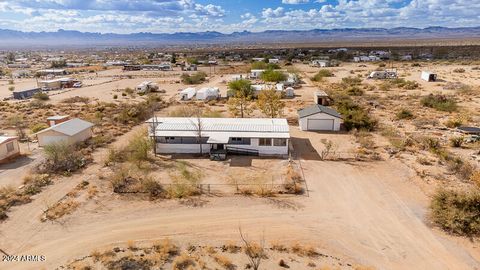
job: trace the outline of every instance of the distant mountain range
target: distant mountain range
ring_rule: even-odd
[[[391,29],[379,28],[358,28],[330,29],[326,30],[320,29],[291,31],[283,30],[272,30],[260,32],[251,32],[247,31],[228,34],[210,31],[193,33],[187,32],[167,34],[145,33],[146,32],[127,34],[97,33],[61,30],[54,32],[28,32],[0,29],[0,47],[83,47],[106,46],[141,46],[164,45],[193,45],[216,44],[248,44],[271,43],[309,43],[336,42],[340,41],[361,42],[380,40],[451,39],[480,38],[480,27],[447,28],[443,27],[414,28],[400,27]]]

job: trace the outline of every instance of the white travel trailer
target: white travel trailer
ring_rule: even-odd
[[[196,89],[191,87],[185,89],[180,92],[181,100],[191,100],[196,94]]]
[[[150,81],[144,81],[136,87],[136,91],[142,93],[144,93],[155,90],[158,90],[158,86],[154,83]]]
[[[421,75],[421,79],[426,81],[429,82],[433,82],[437,80],[437,74],[435,73],[430,72],[426,71],[422,71]]]
[[[211,100],[216,99],[220,97],[220,92],[218,87],[204,87],[197,91],[196,95],[196,99],[199,100]]]

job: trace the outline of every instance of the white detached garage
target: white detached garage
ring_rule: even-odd
[[[339,131],[343,122],[342,117],[337,111],[331,108],[316,104],[298,111],[300,129],[304,131]]]
[[[54,125],[35,134],[37,135],[38,141],[39,146],[42,147],[51,144],[58,143],[62,143],[73,144],[84,141],[92,137],[92,128],[95,124],[76,118],[61,123],[60,124]]]

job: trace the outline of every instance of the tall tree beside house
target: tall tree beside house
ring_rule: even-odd
[[[244,117],[249,115],[253,112],[253,108],[251,100],[252,100],[251,95],[246,95],[246,93],[242,91],[237,91],[234,97],[229,98],[228,103],[228,108],[231,114],[236,117],[244,118]]]
[[[236,96],[238,92],[242,92],[243,96],[247,97],[250,96],[250,98],[253,94],[253,90],[251,84],[252,83],[248,80],[242,79],[238,80],[229,82],[228,87],[231,92],[233,92],[233,96]]]
[[[204,127],[202,119],[202,114],[201,110],[197,110],[197,111],[195,114],[195,119],[191,121],[195,130],[197,144],[199,144],[200,155],[203,155],[202,143],[203,137],[203,133]]]
[[[257,105],[264,114],[269,117],[274,118],[279,117],[283,115],[283,111],[285,107],[285,103],[281,100],[281,93],[277,91],[275,91],[272,87],[272,89],[261,91],[262,92],[258,95],[257,104]]]

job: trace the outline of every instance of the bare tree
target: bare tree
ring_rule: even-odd
[[[192,120],[192,123],[194,127],[196,135],[196,139],[198,145],[199,144],[200,155],[203,155],[202,142],[204,126],[203,124],[201,111],[200,110],[195,113],[195,120]]]
[[[331,140],[323,139],[321,141],[324,146],[324,148],[321,152],[320,157],[321,160],[324,160],[328,158],[329,156],[334,155],[335,155],[336,149],[337,147]]]
[[[265,249],[265,242],[264,235],[262,235],[262,239],[260,243],[258,244],[249,240],[244,236],[242,232],[241,227],[239,227],[239,231],[241,239],[244,244],[244,251],[247,256],[250,263],[253,269],[254,270],[258,270],[262,260],[266,258]]]

